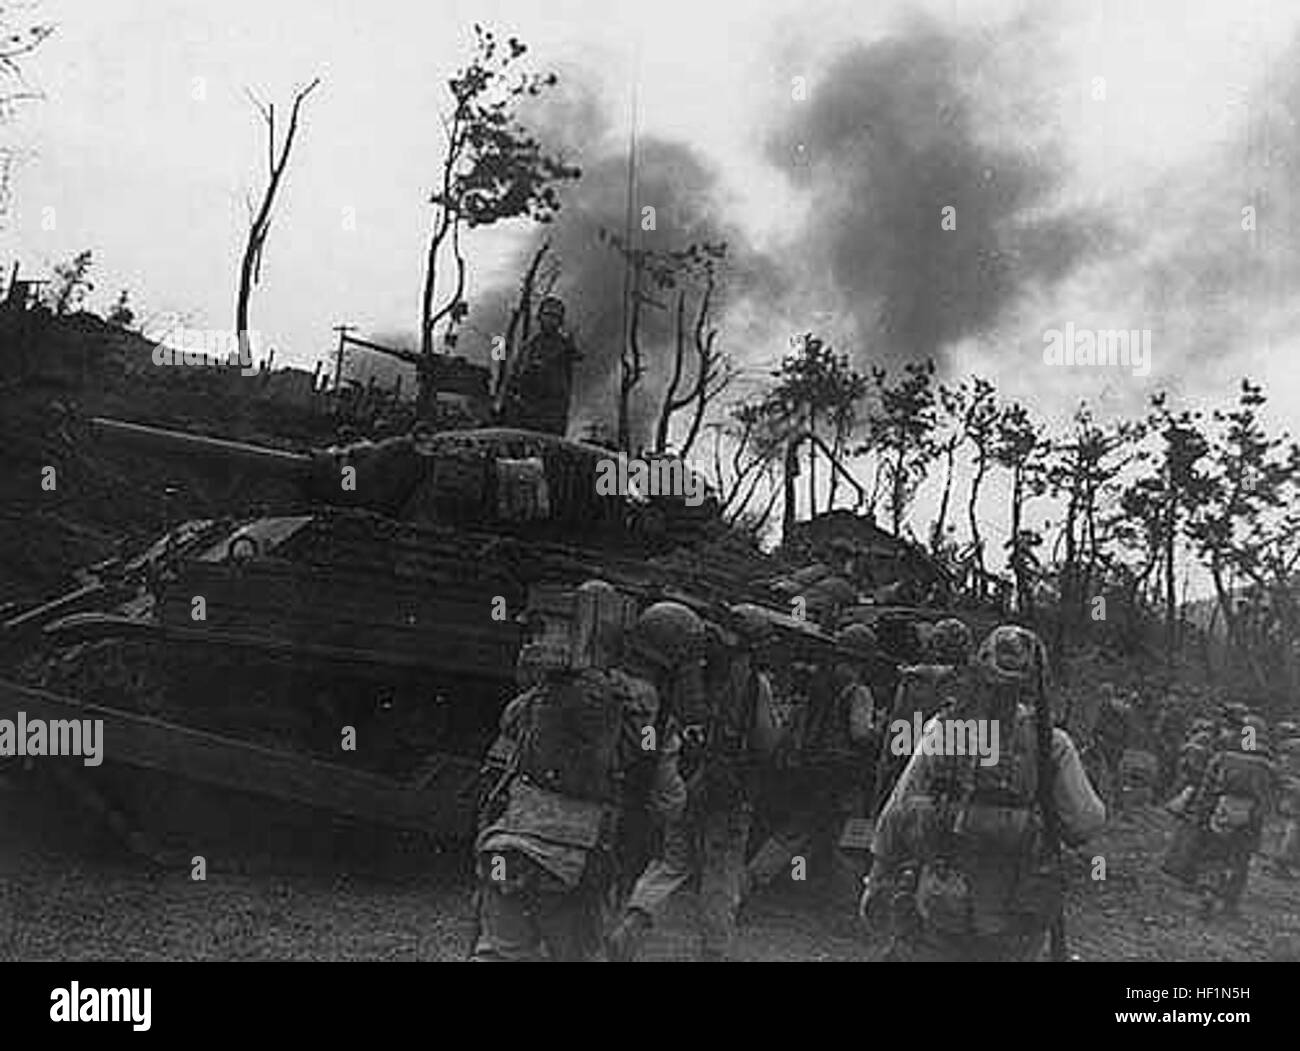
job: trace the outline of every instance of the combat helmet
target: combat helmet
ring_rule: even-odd
[[[874,655],[878,649],[878,639],[870,627],[864,624],[852,624],[840,630],[836,638],[836,642],[841,648],[854,656],[862,658],[868,658]]]
[[[986,677],[993,682],[1010,685],[1032,685],[1037,674],[1046,671],[1046,651],[1038,635],[1027,629],[1013,625],[1003,625],[993,629],[980,645],[975,661]]]
[[[762,607],[749,603],[740,603],[729,608],[732,618],[732,625],[735,630],[747,644],[754,646],[766,641],[773,637],[775,630],[768,612],[764,611]]]
[[[688,607],[679,602],[661,601],[651,605],[643,612],[629,633],[626,642],[629,652],[661,670],[668,671],[689,660],[698,660],[703,654],[706,635],[704,621]]]
[[[928,641],[930,651],[936,661],[942,664],[964,665],[969,661],[973,643],[972,633],[965,623],[955,618],[945,618],[934,625]]]

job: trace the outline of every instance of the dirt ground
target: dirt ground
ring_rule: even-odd
[[[449,850],[370,829],[347,828],[313,815],[289,814],[250,800],[224,812],[237,815],[220,829],[185,833],[189,849],[206,854],[207,879],[196,881],[185,863],[161,869],[121,852],[82,812],[49,792],[49,786],[10,769],[0,775],[0,960],[457,960],[465,957],[473,932],[471,885],[464,849]],[[1173,820],[1158,808],[1146,807],[1118,814],[1093,846],[1072,859],[1068,931],[1071,954],[1081,960],[1300,960],[1300,884],[1274,879],[1256,859],[1239,921],[1200,920],[1191,899],[1158,873],[1158,861]],[[767,889],[745,905],[736,952],[740,960],[868,961],[877,948],[857,930],[850,902],[820,903],[810,888],[792,883]],[[690,960],[695,950],[693,898],[684,893],[646,947],[648,960]],[[1106,858],[1106,880],[1090,880],[1092,857]]]

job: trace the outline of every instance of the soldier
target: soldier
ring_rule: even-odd
[[[1202,915],[1209,917],[1218,909],[1225,916],[1236,917],[1247,880],[1251,855],[1259,850],[1264,823],[1276,800],[1277,774],[1269,758],[1266,722],[1251,714],[1243,719],[1242,732],[1231,745],[1214,755],[1188,804],[1186,816],[1198,833],[1193,863],[1183,881],[1202,893]]]
[[[1195,789],[1199,784],[1218,744],[1218,732],[1213,720],[1199,718],[1193,720],[1188,737],[1179,750],[1173,780],[1173,796],[1166,808],[1177,814],[1184,812],[1187,803]]]
[[[480,807],[481,828],[475,845],[479,882],[479,934],[471,957],[476,961],[533,960],[545,954],[553,960],[581,960],[600,947],[603,899],[610,888],[624,781],[630,769],[647,755],[641,748],[645,728],[652,727],[659,714],[659,697],[651,683],[618,667],[623,609],[620,597],[608,584],[593,580],[582,586],[573,628],[573,667],[549,671],[542,682],[513,700],[502,715],[502,734],[491,751],[488,766],[494,780]]]
[[[848,818],[865,815],[870,799],[870,779],[880,744],[874,698],[864,680],[867,676],[865,665],[876,653],[875,635],[864,625],[850,625],[836,639],[846,658],[835,663],[830,680],[831,694],[821,711],[815,704],[797,758],[800,769],[795,776],[803,785],[792,785],[784,778],[780,789],[798,798],[796,808],[762,845],[746,867],[747,892],[767,884],[779,874],[792,872],[791,863],[797,856],[818,867],[817,871],[833,881],[837,875],[853,875],[844,882],[855,891],[861,871],[837,847],[837,839]]]
[[[565,310],[563,302],[554,296],[546,296],[536,309],[539,329],[522,347],[518,361],[508,377],[502,397],[501,420],[504,425],[564,436],[567,430],[574,364],[582,359],[571,337],[563,328]]]
[[[1002,744],[995,763],[985,766],[977,755],[914,753],[877,822],[873,866],[860,911],[872,926],[890,926],[890,960],[1036,960],[1061,897],[1060,872],[1045,842],[1040,778],[1051,778],[1050,798],[1064,840],[1079,845],[1103,825],[1106,811],[1089,783],[1071,738],[1061,728],[1051,730],[1049,767],[1043,770],[1037,742],[1037,714],[1029,705],[1043,685],[1046,662],[1041,640],[1024,628],[1005,626],[995,629],[980,647],[975,675],[952,714],[997,722]]]
[[[1120,774],[1121,761],[1125,750],[1130,742],[1131,706],[1114,694],[1113,687],[1107,686],[1106,694],[1098,712],[1094,734],[1097,774],[1095,778],[1101,797],[1110,810],[1120,809],[1122,798],[1122,788]],[[1085,767],[1092,765],[1084,755]]]
[[[1279,808],[1284,818],[1284,825],[1280,845],[1270,867],[1273,874],[1279,878],[1290,880],[1296,879],[1295,869],[1300,866],[1300,737],[1295,736],[1298,727],[1291,723],[1280,723],[1278,727],[1279,735],[1286,737],[1278,747],[1283,782]]]
[[[664,824],[663,849],[640,876],[625,904],[623,915],[608,941],[611,960],[634,960],[645,937],[671,896],[693,877],[698,879],[700,914],[703,928],[702,959],[724,959],[730,953],[743,884],[745,854],[752,820],[756,760],[771,755],[780,739],[773,720],[770,680],[755,667],[754,654],[768,636],[767,626],[735,612],[739,637],[711,625],[703,687],[677,706],[656,782]],[[687,789],[684,795],[675,787],[684,783]]]
[[[1179,751],[1185,737],[1186,721],[1185,709],[1172,695],[1166,695],[1160,703],[1154,729],[1157,755],[1160,763],[1160,778],[1159,789],[1162,799],[1175,794]]]
[[[899,719],[911,726],[918,711],[923,724],[964,689],[972,646],[971,630],[960,620],[949,618],[937,623],[929,633],[925,646],[930,662],[902,668],[891,712],[886,722],[874,779],[875,813],[881,809],[907,761],[906,755],[897,754],[892,745],[889,728]]]

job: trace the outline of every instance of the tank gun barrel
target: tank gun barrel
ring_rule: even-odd
[[[97,441],[149,457],[166,456],[192,460],[204,459],[243,467],[263,473],[307,481],[312,468],[312,456],[242,442],[206,437],[168,429],[138,424],[96,416],[88,421],[89,434]]]

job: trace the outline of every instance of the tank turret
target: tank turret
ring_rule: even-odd
[[[100,417],[88,421],[91,435],[100,444],[143,455],[179,460],[199,470],[222,469],[285,480],[311,503],[373,511],[402,521],[528,533],[582,544],[604,533],[632,542],[645,541],[653,547],[688,543],[717,524],[716,501],[707,493],[701,478],[679,461],[663,458],[652,462],[678,472],[648,493],[610,491],[596,483],[603,474],[617,480],[620,457],[606,448],[531,431],[502,428],[442,431],[422,430],[377,442],[363,441],[306,452],[293,452]]]

